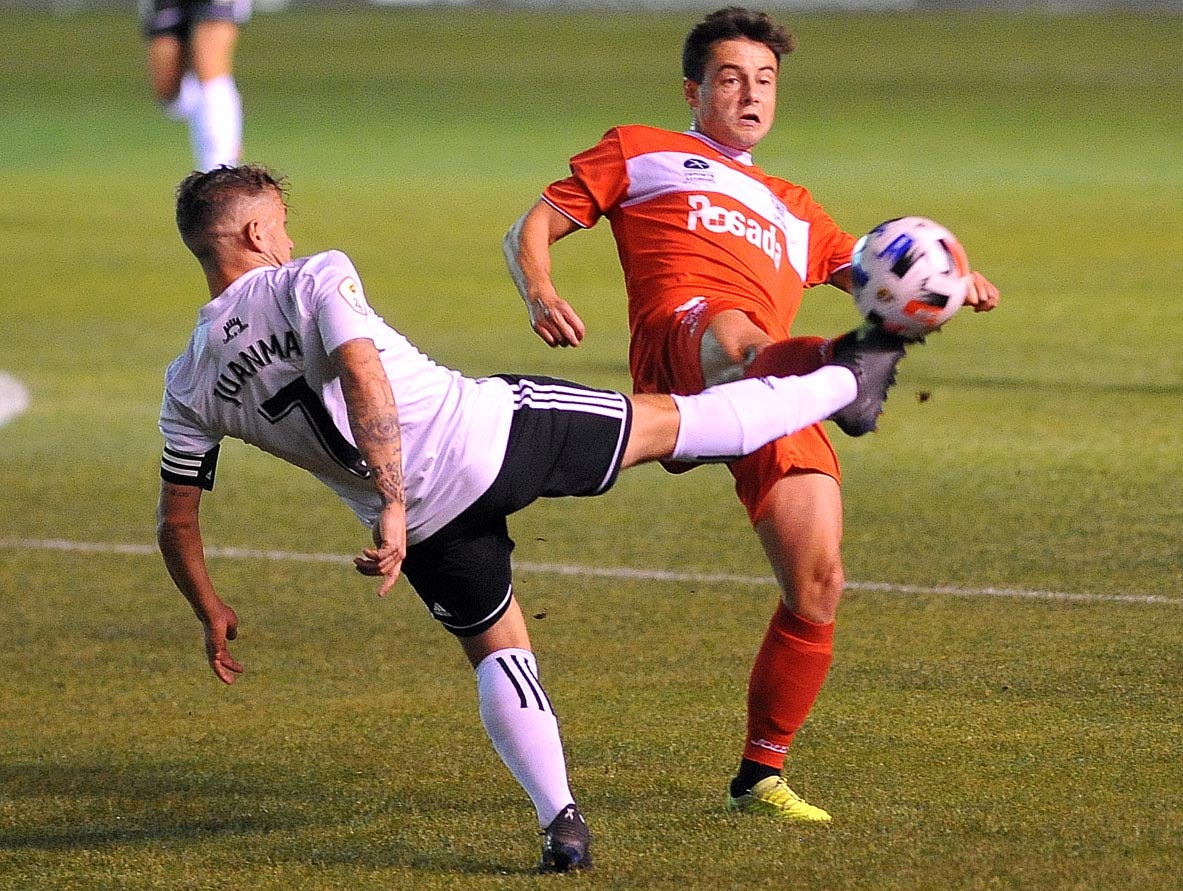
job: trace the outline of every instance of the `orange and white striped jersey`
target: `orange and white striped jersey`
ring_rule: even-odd
[[[849,264],[855,238],[838,227],[806,189],[765,173],[751,163],[751,154],[723,146],[696,132],[676,133],[639,124],[612,128],[598,144],[570,159],[571,175],[548,186],[542,198],[578,225],[587,229],[605,215],[611,224],[625,278],[631,334],[630,363],[638,390],[662,389],[650,367],[655,339],[665,338],[678,309],[695,298],[706,298],[712,315],[723,309],[740,308],[777,341],[787,337],[806,288],[828,281],[833,273]]]

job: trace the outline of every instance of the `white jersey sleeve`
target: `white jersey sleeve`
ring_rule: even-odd
[[[377,318],[367,301],[359,278],[350,259],[339,252],[329,252],[324,255],[326,262],[321,268],[307,270],[315,275],[317,287],[311,297],[313,304],[312,308],[326,353],[330,354],[341,345],[353,339],[374,337],[371,326]]]
[[[213,489],[221,437],[202,429],[201,422],[182,404],[172,397],[166,390],[161,409],[159,427],[166,441],[161,460],[161,475],[164,480],[181,485],[195,485],[206,490]]]

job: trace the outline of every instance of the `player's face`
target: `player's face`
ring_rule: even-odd
[[[695,129],[714,140],[730,147],[749,150],[761,141],[771,128],[775,113],[778,64],[775,54],[763,44],[744,38],[719,41],[711,46],[702,83],[684,81],[685,98],[693,110]]]

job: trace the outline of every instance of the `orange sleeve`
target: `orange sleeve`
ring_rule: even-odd
[[[833,273],[850,263],[856,237],[842,230],[836,223],[805,189],[798,187],[799,191],[795,202],[810,224],[809,234],[808,265],[804,284],[807,288],[828,282]]]
[[[850,264],[856,238],[838,227],[831,218],[826,217],[826,224],[811,226],[810,237],[810,250],[809,279],[806,283],[806,288],[828,282],[831,276],[840,269]]]
[[[618,130],[614,129],[607,132],[598,144],[572,157],[570,162],[571,176],[551,184],[543,191],[543,199],[584,228],[590,228],[627,193],[628,177]]]

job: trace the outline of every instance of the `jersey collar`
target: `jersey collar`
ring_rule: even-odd
[[[205,304],[199,312],[199,316],[204,319],[214,318],[218,313],[221,307],[234,299],[236,295],[248,281],[268,270],[273,270],[279,267],[269,266],[252,267],[236,279],[220,294]]]
[[[752,166],[753,162],[750,151],[733,148],[718,142],[697,131],[689,130],[684,133],[707,144],[720,153],[732,160],[747,166]]]

